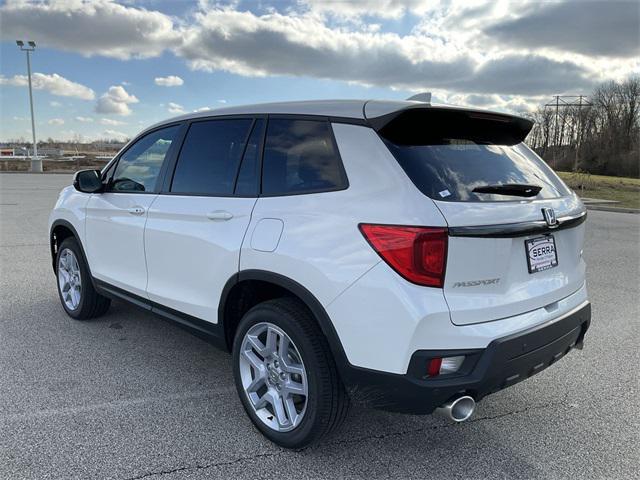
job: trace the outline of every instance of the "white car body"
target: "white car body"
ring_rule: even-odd
[[[52,233],[60,225],[71,226],[85,252],[92,277],[113,294],[127,296],[153,310],[165,309],[180,321],[189,319],[201,329],[219,324],[225,308],[221,303],[233,279],[253,278],[254,272],[267,272],[304,288],[324,311],[331,324],[321,326],[334,345],[336,338],[350,369],[408,376],[412,357],[416,351],[465,351],[486,349],[494,341],[558,321],[588,306],[582,248],[585,226],[582,221],[554,233],[559,266],[530,275],[525,259],[524,241],[540,234],[482,238],[450,233],[443,289],[417,285],[400,276],[371,246],[357,227],[361,224],[375,224],[443,227],[451,232],[478,227],[545,222],[540,209],[553,208],[558,219],[580,219],[587,213],[575,192],[559,198],[495,202],[456,202],[430,199],[414,185],[369,120],[409,109],[434,107],[414,102],[381,102],[337,101],[288,103],[229,108],[189,115],[165,123],[238,115],[292,115],[328,117],[348,181],[348,189],[286,196],[207,196],[158,193],[83,193],[70,186],[63,190],[49,219]]]

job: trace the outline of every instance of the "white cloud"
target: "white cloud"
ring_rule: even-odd
[[[330,14],[338,17],[350,19],[356,18],[366,15],[382,18],[393,19],[399,19],[407,13],[411,13],[415,15],[422,15],[429,10],[430,7],[437,3],[432,0],[346,0],[300,0],[300,4],[306,6],[311,12],[323,14]]]
[[[196,14],[197,25],[185,32],[185,40],[178,53],[188,59],[192,68],[206,71],[223,70],[246,76],[284,75],[334,79],[361,84],[422,91],[440,88],[458,92],[533,95],[544,92],[588,88],[593,83],[588,70],[569,61],[560,62],[548,57],[523,52],[506,54],[476,55],[464,51],[461,46],[435,37],[415,33],[404,35],[386,32],[351,31],[344,29],[333,29],[320,17],[309,15],[283,15],[276,13],[259,16],[252,13],[213,8]]]
[[[108,129],[103,132],[105,137],[109,139],[115,139],[121,141],[125,141],[129,139],[131,137],[125,133],[119,131]]]
[[[95,94],[93,90],[79,83],[74,82],[63,77],[55,73],[50,75],[36,72],[32,74],[32,85],[35,90],[44,90],[54,95],[78,98],[84,100],[91,100],[95,98]],[[0,85],[8,85],[12,86],[23,87],[28,85],[28,78],[24,75],[15,75],[9,78],[0,76]]]
[[[48,120],[47,124],[48,123],[50,125],[55,125],[57,126],[62,125],[66,122],[63,119],[59,118],[55,118]]]
[[[198,112],[201,112],[210,110],[210,107],[201,107],[194,110],[192,111],[196,113]]]
[[[168,87],[180,86],[184,84],[183,79],[177,76],[171,75],[165,77],[155,77],[154,81],[156,85]]]
[[[519,11],[516,18],[510,17],[490,24],[484,30],[488,37],[500,42],[527,48],[533,45],[561,51],[566,50],[582,54],[598,56],[629,57],[637,57],[640,53],[640,8],[637,2],[632,1],[604,2],[593,1],[587,8],[571,3],[541,2],[531,8]]]
[[[0,9],[3,24],[0,36],[6,40],[30,36],[48,47],[72,51],[88,56],[97,55],[126,59],[158,56],[168,51],[184,59],[193,70],[225,71],[244,76],[296,76],[337,80],[353,84],[414,91],[437,91],[447,98],[518,108],[523,100],[545,95],[586,92],[596,83],[610,79],[619,80],[640,71],[638,56],[638,11],[634,2],[549,2],[518,0],[516,9],[510,0],[297,0],[285,5],[277,1],[259,6],[249,1],[252,11],[236,0],[223,2],[203,0],[180,18],[151,10],[155,2],[147,3],[148,10],[132,2],[122,5],[109,0],[61,0],[48,3],[25,0],[8,0]],[[130,102],[116,100],[108,92],[100,98],[95,109],[101,113],[130,114]],[[183,81],[178,76],[156,77],[156,85],[178,85]]]
[[[170,113],[176,114],[180,114],[185,113],[185,111],[182,105],[173,102],[169,102],[167,106]]]
[[[121,121],[107,118],[101,118],[99,122],[103,125],[112,126],[126,125],[126,122]]]
[[[61,105],[63,104],[57,101],[50,101],[49,104],[51,107],[55,107],[55,108],[63,106]]]
[[[96,113],[108,114],[127,115],[131,114],[130,104],[135,103],[139,101],[135,96],[128,93],[123,86],[118,85],[116,86],[112,86],[99,98],[95,108]]]
[[[219,99],[218,102],[218,103],[225,104],[227,103],[227,100],[223,99]]]
[[[84,123],[91,123],[94,121],[93,118],[89,117],[80,116],[76,116],[75,119],[76,121]]]
[[[0,7],[0,17],[2,17],[2,39],[13,41],[16,38],[33,38],[39,43],[48,47],[77,52],[87,56],[98,55],[123,59],[152,57],[160,55],[164,50],[180,41],[180,36],[171,17],[160,12],[121,5],[109,0],[84,1],[78,0],[61,0],[48,3],[23,0],[13,0]]]

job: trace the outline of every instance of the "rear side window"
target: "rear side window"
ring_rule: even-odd
[[[196,122],[190,126],[181,149],[170,189],[172,193],[199,195],[233,195],[235,180],[252,123],[252,119],[227,119]]]
[[[347,187],[347,181],[342,164],[334,143],[329,122],[320,120],[275,119],[269,119],[263,159],[262,190],[263,195],[284,195],[339,190]]]
[[[505,145],[484,144],[465,139],[447,138],[434,145],[397,145],[387,141],[388,147],[414,184],[426,195],[435,200],[465,202],[504,201],[524,200],[522,196],[473,192],[476,188],[500,185],[532,185],[542,187],[538,194],[527,199],[547,199],[569,195],[569,191],[546,164],[523,143],[511,146]]]

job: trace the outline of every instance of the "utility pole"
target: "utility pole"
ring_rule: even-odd
[[[578,124],[576,136],[576,148],[574,160],[573,171],[577,171],[578,167],[580,143],[581,141],[582,117],[581,110],[585,107],[590,107],[594,105],[591,102],[587,101],[587,97],[583,95],[556,95],[554,98],[554,102],[545,104],[545,107],[555,107],[555,119],[553,141],[554,146],[556,151],[554,155],[554,168],[556,168],[556,156],[560,146],[558,141],[559,115],[559,108],[578,107]],[[563,127],[564,125],[564,118],[563,120]]]
[[[35,50],[36,44],[32,41],[27,42],[28,46],[25,46],[24,42],[18,39],[16,43],[20,50],[26,52],[28,75],[29,97],[30,103],[31,121],[32,129],[33,147],[30,170],[32,172],[43,172],[42,161],[38,156],[35,128],[34,109],[33,105],[32,84],[31,73],[30,54]]]

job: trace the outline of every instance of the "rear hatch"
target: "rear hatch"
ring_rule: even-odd
[[[449,237],[444,293],[454,324],[465,325],[502,319],[544,307],[552,311],[556,302],[577,291],[584,282],[584,263],[581,259],[586,212],[580,201],[542,160],[522,142],[533,124],[527,120],[505,115],[446,108],[425,107],[408,109],[378,125],[378,132],[414,184],[437,205],[448,223]]]

